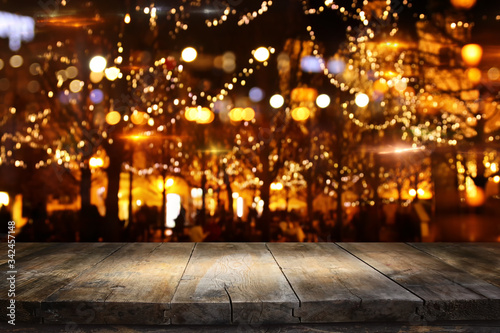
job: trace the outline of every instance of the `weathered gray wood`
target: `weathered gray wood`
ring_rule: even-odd
[[[414,293],[425,301],[423,310],[420,314],[423,320],[429,321],[440,320],[500,320],[500,289],[468,273],[451,266],[440,260],[414,248],[407,244],[395,243],[341,243],[339,245]]]
[[[14,244],[15,256],[16,261],[30,254],[38,252],[47,247],[51,246],[51,243],[26,243],[18,242]],[[0,258],[0,266],[8,262],[9,258],[7,257],[9,248],[7,243],[1,243],[0,249],[1,253]]]
[[[412,319],[417,308],[423,305],[422,300],[342,249],[332,243],[270,243],[268,246],[301,301],[300,309],[295,312],[295,316],[299,316],[302,322],[310,323],[317,322],[352,322],[389,320],[406,322]]]
[[[172,301],[172,324],[228,324],[235,323],[247,325],[257,325],[263,323],[289,323],[298,322],[298,318],[292,317],[292,311],[299,306],[298,300],[271,254],[263,243],[201,243],[196,246],[189,264]]]
[[[41,312],[41,302],[47,297],[70,282],[73,279],[86,270],[105,258],[118,249],[122,245],[116,244],[105,244],[101,243],[93,244],[78,244],[74,243],[62,244],[57,244],[53,243],[43,248],[26,255],[20,259],[16,260],[16,316],[19,321],[36,321],[40,320]],[[7,294],[2,293],[0,296],[0,306],[3,308],[8,302]],[[7,283],[6,279],[0,279],[0,289],[5,290]],[[0,266],[0,270],[7,271],[6,264]],[[1,320],[6,320],[2,315]]]
[[[45,322],[54,323],[74,322],[80,324],[136,324],[140,325],[169,324],[170,320],[168,312],[172,298],[192,252],[194,244],[188,243],[170,243],[166,244],[152,243],[135,243],[125,245],[109,257],[85,272],[45,300],[42,304],[42,308]]]
[[[489,244],[479,243],[416,243],[411,245],[453,266],[500,287],[500,243],[493,243]]]

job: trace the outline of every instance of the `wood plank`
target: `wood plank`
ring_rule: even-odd
[[[299,301],[264,243],[198,243],[196,247],[172,302],[172,324],[232,324],[257,325],[263,323],[296,323],[300,320],[292,315],[293,310],[299,306]]]
[[[16,261],[26,256],[39,251],[52,245],[54,245],[50,243],[33,243],[15,242],[15,259]],[[2,253],[0,257],[0,265],[4,264],[10,259],[7,257],[8,251],[8,243],[1,243],[0,249]]]
[[[340,246],[411,291],[425,301],[420,317],[427,322],[438,320],[500,320],[500,289],[468,273],[449,265],[444,262],[406,244],[398,243],[341,243]]]
[[[71,243],[65,244],[57,243],[53,243],[40,250],[33,252],[16,261],[16,306],[16,318],[19,322],[26,321],[31,322],[40,320],[41,312],[41,302],[47,297],[70,282],[73,279],[84,272],[88,268],[105,258],[122,246],[119,244],[105,244],[101,243],[93,244],[81,244]],[[7,294],[2,294],[0,297],[0,306],[2,307],[8,303]],[[0,288],[6,288],[7,284],[7,280],[3,279],[0,282]],[[7,271],[6,264],[0,266],[0,270]]]
[[[299,316],[302,323],[327,322],[353,322],[376,321],[409,321],[418,307],[422,307],[422,300],[342,249],[332,243],[271,243],[267,245],[301,301],[300,309],[295,312],[295,316]]]
[[[194,244],[188,243],[170,243],[166,244],[150,243],[132,243],[124,246],[109,257],[85,272],[45,300],[42,304],[44,319],[46,323],[55,323],[74,322],[78,324],[134,324],[141,325],[166,324],[170,323],[168,312],[172,298],[192,252]]]
[[[488,244],[480,243],[415,243],[410,245],[433,256],[445,262],[450,265],[473,275],[488,282],[500,287],[500,243],[492,243]]]

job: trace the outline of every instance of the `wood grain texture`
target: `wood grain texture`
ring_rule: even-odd
[[[411,243],[412,246],[433,256],[445,262],[450,265],[473,275],[488,282],[500,287],[500,243]]]
[[[16,305],[17,318],[21,321],[35,321],[40,320],[41,314],[41,302],[53,293],[63,287],[80,274],[108,256],[123,245],[117,244],[78,244],[74,243],[62,244],[53,243],[49,245],[25,255],[21,258],[16,260]],[[6,292],[0,295],[0,306],[3,307],[8,301]],[[4,291],[7,281],[3,278],[0,282],[0,289]],[[5,263],[0,268],[3,272],[7,270]],[[0,319],[4,320],[4,316]]]
[[[301,301],[300,309],[295,311],[295,315],[300,317],[302,322],[352,322],[389,320],[406,322],[410,320],[418,307],[422,306],[422,300],[334,244],[330,243],[270,243],[268,246]]]
[[[192,252],[194,244],[188,243],[170,243],[166,244],[152,243],[132,243],[124,246],[107,258],[78,277],[49,297],[42,304],[42,308],[45,322],[52,323],[74,322],[88,324],[138,324],[142,325],[165,324],[171,323],[168,312],[172,298]]]
[[[15,245],[15,259],[16,261],[30,254],[38,252],[47,247],[51,246],[51,243],[28,243],[16,242]],[[1,255],[0,258],[0,265],[4,264],[10,259],[7,257],[8,253],[8,243],[1,243],[0,246]]]
[[[442,261],[406,244],[398,243],[342,243],[338,244],[368,264],[392,279],[421,298],[425,301],[424,307],[419,314],[422,320],[426,321],[445,320],[500,320],[500,289],[466,272],[449,265]]]
[[[293,309],[298,308],[299,302],[265,244],[261,243],[199,243],[196,247],[172,302],[172,324],[235,324],[288,323],[299,322],[298,318],[292,316]]]

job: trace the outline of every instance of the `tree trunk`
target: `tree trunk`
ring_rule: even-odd
[[[87,166],[80,169],[81,173],[80,185],[81,207],[82,210],[86,209],[87,207],[91,205],[91,171],[89,166],[88,168],[88,163],[85,163]]]
[[[269,205],[270,205],[270,186],[272,181],[268,177],[264,177],[266,178],[261,180],[263,180],[263,184],[260,190],[260,196],[264,203],[263,210],[260,223],[260,230],[262,231],[263,241],[270,241],[271,235],[271,213]]]

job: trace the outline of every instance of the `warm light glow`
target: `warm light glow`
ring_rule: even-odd
[[[102,167],[104,164],[104,162],[102,158],[98,157],[91,157],[89,161],[89,165],[91,168],[95,168]]]
[[[486,200],[486,197],[483,189],[472,184],[472,185],[468,186],[466,192],[466,201],[469,206],[476,207],[482,206]]]
[[[462,58],[465,64],[471,67],[476,67],[481,62],[482,54],[483,56],[483,51],[481,46],[477,44],[467,44],[469,45],[465,45],[462,49]]]
[[[318,96],[316,100],[316,105],[321,108],[325,108],[329,106],[331,101],[329,96],[325,94],[322,94]]]
[[[264,62],[265,61],[269,58],[270,54],[268,49],[264,47],[260,47],[255,50],[253,55],[256,60],[260,62]]]
[[[244,108],[242,112],[242,119],[245,121],[251,121],[255,116],[255,111],[251,108]]]
[[[181,211],[181,199],[180,195],[173,193],[168,193],[166,199],[166,227],[169,228],[174,228],[175,226],[175,220]]]
[[[422,197],[425,193],[425,191],[421,188],[420,187],[417,191],[417,194],[420,196],[418,197]]]
[[[240,219],[241,218],[243,217],[244,207],[244,201],[243,197],[238,197],[237,200],[237,215]]]
[[[3,206],[8,206],[10,201],[10,200],[9,196],[7,192],[0,192],[0,206],[5,205]]]
[[[80,92],[84,85],[84,82],[79,80],[72,80],[69,86],[70,91],[74,93],[76,93]]]
[[[104,71],[107,65],[107,62],[105,58],[101,56],[94,56],[91,60],[89,64],[90,70],[93,72],[99,73]]]
[[[451,4],[456,8],[461,9],[470,9],[475,5],[477,0],[451,0]]]
[[[186,62],[191,62],[195,60],[197,56],[197,51],[192,47],[187,47],[182,51],[181,56],[182,60]]]
[[[18,55],[14,55],[9,59],[9,63],[13,68],[17,68],[21,67],[23,63],[23,59],[22,56]]]
[[[197,123],[202,124],[207,124],[211,123],[214,119],[214,114],[210,109],[206,108],[201,108],[198,113]]]
[[[411,197],[415,197],[417,195],[417,191],[414,189],[410,189],[409,192],[408,192]]]
[[[308,119],[310,115],[310,110],[306,107],[300,107],[293,109],[291,114],[293,119],[296,121],[303,121]]]
[[[466,71],[467,77],[473,84],[477,84],[481,82],[482,73],[481,72],[478,68],[471,68]]]
[[[170,178],[169,177],[166,181],[166,188],[172,187],[174,184],[174,179]]]
[[[119,69],[116,67],[105,68],[105,75],[108,80],[113,81],[117,79],[120,73],[120,69]]]
[[[270,102],[269,100],[271,106],[276,109],[282,107],[284,103],[284,99],[283,96],[279,95],[280,94],[275,94],[270,98]]]
[[[355,98],[355,104],[359,107],[366,107],[369,103],[369,99],[368,95],[367,95],[363,93],[358,93]]]
[[[294,102],[314,102],[318,96],[318,93],[316,89],[312,88],[303,87],[299,87],[294,89],[293,89],[291,93],[291,100]]]
[[[119,112],[115,111],[110,111],[106,116],[106,122],[110,125],[115,125],[120,122],[121,118],[121,116]]]
[[[185,113],[185,116],[186,120],[191,121],[196,121],[198,116],[198,108],[192,107],[193,108],[188,108]]]
[[[243,108],[233,108],[229,113],[229,117],[231,121],[236,122],[242,121],[243,119]]]
[[[138,111],[134,111],[131,116],[130,118],[133,124],[138,125],[142,125],[146,123],[147,122],[146,113],[144,112]]]
[[[271,190],[274,190],[279,191],[283,189],[283,184],[278,182],[274,183],[271,183],[271,187],[270,185]]]
[[[127,13],[124,18],[124,22],[127,24],[129,24],[131,22],[131,18],[129,14]]]
[[[493,179],[493,181],[498,184],[499,182],[500,184],[500,176],[496,175],[498,176],[494,176]]]

